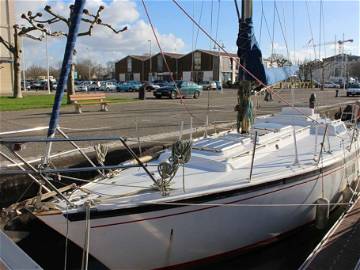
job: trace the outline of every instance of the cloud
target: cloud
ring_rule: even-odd
[[[101,17],[103,22],[111,24],[116,30],[128,25],[128,30],[122,33],[116,34],[110,29],[102,26],[96,25],[93,29],[92,36],[83,36],[78,38],[76,46],[77,54],[76,59],[90,59],[96,62],[103,64],[109,61],[116,61],[129,54],[144,54],[149,52],[149,44],[148,40],[151,40],[152,48],[152,53],[156,53],[158,50],[152,30],[149,24],[142,19],[140,17],[136,3],[131,0],[114,0],[110,2],[103,0],[94,0],[86,2],[86,7],[91,13],[95,13],[101,4],[105,7]],[[68,4],[61,1],[55,1],[38,0],[34,1],[16,1],[16,6],[17,12],[25,12],[32,9],[33,13],[41,10],[45,19],[46,13],[43,9],[46,4],[50,4],[55,12],[61,14],[68,14]],[[46,61],[44,50],[42,48],[46,46],[38,42],[26,40],[25,45],[27,67],[32,64],[45,65]],[[161,33],[156,29],[157,36],[164,51],[177,52],[182,51],[185,45],[183,40],[172,33]],[[62,58],[65,42],[65,38],[59,39],[49,38],[49,53],[52,59],[51,65],[59,62]],[[59,23],[51,26],[52,31],[66,30],[65,24]],[[80,25],[80,32],[88,30],[88,25],[84,23]]]

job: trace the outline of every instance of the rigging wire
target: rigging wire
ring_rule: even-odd
[[[311,35],[312,45],[313,45],[314,57],[316,60],[316,49],[314,37],[313,32],[311,21],[310,13],[309,8],[308,0],[305,0],[306,10],[308,21],[309,26]]]
[[[274,46],[275,30],[275,25],[276,9],[276,4],[275,0],[274,0],[273,11],[273,22],[272,35],[271,50],[271,54],[270,59],[271,57],[271,63],[270,63],[272,67],[273,62],[274,52]]]
[[[198,119],[199,121],[203,121],[202,120],[192,113],[186,105],[182,98],[180,90],[179,90],[175,81],[173,75],[165,57],[164,52],[160,44],[159,39],[157,35],[150,16],[146,5],[144,0],[142,0],[142,3],[147,17],[150,25],[157,44],[166,67],[170,75],[171,80],[175,85],[176,92],[179,94],[180,98],[180,102],[184,107],[188,114],[195,119]],[[194,19],[193,22],[193,23],[197,24]]]
[[[285,10],[283,6],[283,17],[284,31],[286,39],[287,41],[287,32],[286,23]],[[289,61],[291,61],[290,58],[290,52],[287,42],[286,43],[287,55]]]
[[[293,50],[294,64],[296,61],[296,43],[295,26],[295,0],[292,0],[292,16],[293,26],[292,24],[293,28]]]
[[[202,26],[198,24],[195,20],[177,1],[178,0],[172,0],[172,1],[190,20],[194,22],[197,27],[223,51],[227,56],[231,58],[231,55],[210,35],[209,34]],[[263,91],[267,90],[270,91],[280,99],[280,101],[288,105],[289,106],[293,106],[282,97],[271,89],[271,85],[267,85],[259,79],[243,65],[240,63],[239,59],[236,59],[238,65],[251,77],[256,81],[259,85],[265,87],[261,90]],[[320,124],[317,120],[305,114],[300,110],[295,107],[292,108],[300,114],[311,120],[315,123]],[[237,6],[236,0],[235,1],[235,5]],[[144,3],[144,0],[141,1]]]
[[[322,43],[321,45],[322,41],[322,11],[321,7],[322,3],[322,0],[320,0],[319,5],[319,33],[319,50],[318,54],[319,56],[319,60],[321,60],[321,51]]]
[[[218,34],[219,22],[220,12],[221,4],[221,0],[218,0],[218,5],[217,14],[216,25],[216,29],[215,40],[218,40]],[[199,32],[199,27],[198,30]],[[214,45],[215,47],[215,44]]]
[[[259,44],[261,48],[262,29],[263,21],[263,12],[264,14],[263,5],[263,0],[261,0],[261,14],[260,19],[261,17],[260,22],[259,37]]]
[[[202,1],[201,4],[199,19],[199,21],[198,19],[199,23],[201,23],[203,11],[204,1]],[[197,45],[199,34],[199,28],[197,28],[197,31],[195,41],[195,47],[196,49]]]
[[[211,0],[211,5],[210,20],[210,35],[214,34],[212,33],[213,29],[213,0]],[[210,42],[210,51],[212,48],[211,43],[211,39]],[[215,44],[214,45],[215,47]]]
[[[237,13],[238,21],[240,22],[241,19],[239,10],[237,0],[234,0],[236,12]]]
[[[288,60],[290,56],[287,42],[286,35],[285,31],[282,24],[281,19],[276,3],[276,1],[274,0],[274,6],[277,16],[281,31],[285,44],[287,52]],[[274,32],[274,29],[273,30]]]

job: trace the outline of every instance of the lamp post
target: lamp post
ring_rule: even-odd
[[[91,62],[90,64],[90,60],[89,58],[88,69],[88,79],[90,82],[91,78],[91,72],[90,68]],[[89,55],[89,47],[86,47],[86,48],[88,52]]]
[[[148,40],[149,44],[149,63],[150,67],[149,68],[150,77],[149,81],[152,82],[152,55],[151,48],[152,50],[151,45],[151,40]]]

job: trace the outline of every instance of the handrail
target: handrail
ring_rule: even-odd
[[[54,138],[32,137],[12,138],[0,138],[0,144],[13,143],[18,143],[37,142],[55,142],[84,141],[102,141],[119,140],[119,138],[125,141],[126,141],[126,138],[117,136],[118,137],[78,137],[58,138]]]

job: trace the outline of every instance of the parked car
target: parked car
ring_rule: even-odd
[[[216,90],[217,88],[216,82],[214,81],[201,81],[203,82],[199,82],[199,85],[203,87],[203,90]]]
[[[87,92],[89,87],[89,85],[85,83],[81,83],[83,84],[75,85],[75,91],[82,92]]]
[[[40,81],[33,81],[31,84],[31,89],[34,90],[38,90],[42,89],[42,82]]]
[[[100,82],[98,81],[94,81],[93,83],[88,86],[88,91],[98,91],[100,87]]]
[[[154,90],[160,88],[160,86],[152,82],[148,82],[146,80],[143,84],[143,85],[145,88],[145,90],[149,92]]]
[[[346,96],[350,96],[359,95],[360,93],[360,83],[350,83],[348,86],[347,90],[346,88]]]
[[[340,88],[340,85],[332,82],[325,82],[324,84],[324,88]]]
[[[202,91],[202,86],[199,85],[193,82],[183,81],[178,81],[176,86],[174,85],[170,85],[158,88],[153,93],[154,96],[159,99],[164,96],[165,96],[171,99],[174,99],[180,96],[177,90],[181,91],[180,92],[181,96],[186,97],[192,97],[196,99],[199,98],[200,95]]]
[[[30,90],[31,88],[31,86],[29,82],[27,81],[25,81],[25,88],[27,89],[24,89],[24,80],[22,80],[21,85],[21,89],[24,90]]]
[[[105,81],[107,82],[102,82],[99,89],[101,91],[116,91],[117,89],[117,84],[115,82],[109,81]]]
[[[131,92],[138,91],[142,85],[142,83],[137,81],[129,81],[122,83],[117,86],[117,90],[121,92]]]

